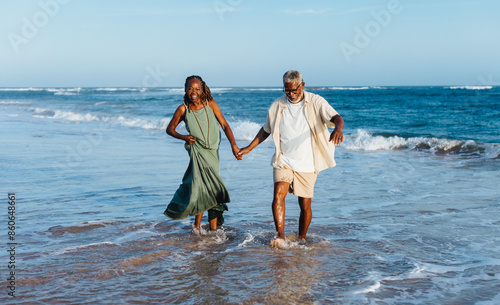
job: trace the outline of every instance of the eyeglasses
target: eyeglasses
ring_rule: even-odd
[[[301,88],[302,83],[300,84],[299,85],[299,86],[294,89],[291,90],[287,89],[284,88],[283,90],[285,94],[289,94],[294,93],[292,94],[297,94],[297,91],[298,93],[300,86]]]

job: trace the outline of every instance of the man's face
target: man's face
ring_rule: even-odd
[[[284,87],[284,91],[287,97],[290,101],[294,103],[298,102],[302,99],[304,86],[304,82],[301,82],[295,81],[293,82],[285,83]]]

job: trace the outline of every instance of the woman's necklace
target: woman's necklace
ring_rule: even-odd
[[[205,107],[206,117],[206,121],[202,121],[202,123],[208,122],[207,125],[208,129],[207,133],[207,137],[206,139],[202,128],[196,114],[194,110],[193,111],[194,116],[196,120],[202,134],[204,140],[207,146],[207,148],[210,148],[209,137],[209,133],[210,129],[209,122],[208,112],[206,108],[207,106],[208,108],[208,101],[207,104]]]

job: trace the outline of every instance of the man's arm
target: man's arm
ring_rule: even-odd
[[[330,121],[334,124],[335,124],[335,128],[331,134],[330,137],[329,141],[334,143],[336,145],[343,143],[343,134],[344,122],[343,118],[339,115],[338,114],[334,116],[333,116]]]
[[[266,132],[263,128],[261,128],[256,136],[250,144],[246,147],[245,147],[238,152],[238,156],[242,156],[249,153],[256,147],[261,143],[267,139],[270,134]]]

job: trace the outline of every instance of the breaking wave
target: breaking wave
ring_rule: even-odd
[[[390,150],[397,151],[402,150],[425,151],[438,155],[442,155],[453,154],[465,157],[483,157],[489,159],[500,159],[500,144],[496,143],[482,143],[471,140],[461,140],[445,139],[433,137],[413,137],[407,138],[399,136],[389,136],[373,135],[365,130],[359,129],[355,135],[347,136],[343,145],[344,148],[350,150],[373,151]]]
[[[44,109],[40,108],[35,108],[31,110],[34,114],[34,117],[50,119],[58,119],[76,122],[102,122],[113,125],[117,125],[129,127],[135,127],[150,130],[165,130],[171,118],[152,119],[122,116],[123,115],[115,116],[105,116],[88,113],[80,113],[68,111]]]
[[[349,135],[345,135],[345,140],[342,148],[347,150],[374,151],[390,150],[395,151],[407,150],[414,151],[423,151],[438,155],[456,155],[466,158],[482,157],[488,159],[500,159],[500,143],[483,143],[472,140],[461,140],[432,137],[407,137],[396,135],[374,135],[364,129],[358,129],[355,134]],[[33,116],[38,118],[55,119],[76,122],[102,122],[106,124],[150,130],[165,130],[170,121],[170,117],[159,118],[149,117],[132,117],[121,115],[112,116],[89,113],[81,113],[69,111],[44,109],[42,108],[31,108]],[[261,124],[248,120],[228,120],[237,141],[251,141],[261,128]]]

